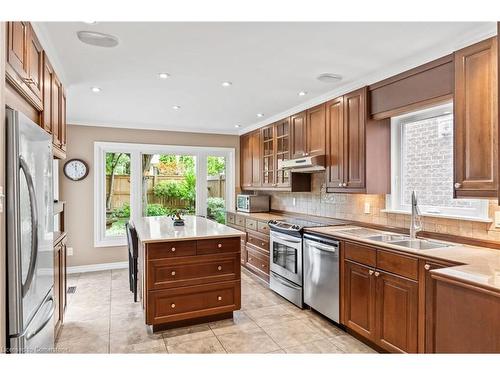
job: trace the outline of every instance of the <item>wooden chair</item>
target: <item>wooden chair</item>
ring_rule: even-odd
[[[126,223],[126,227],[128,246],[129,268],[129,278],[130,290],[134,295],[134,302],[137,302],[137,286],[138,264],[138,239],[137,234],[135,228],[130,221]]]

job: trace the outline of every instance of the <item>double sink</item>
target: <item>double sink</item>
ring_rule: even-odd
[[[415,250],[426,250],[450,247],[450,244],[422,239],[411,239],[410,236],[391,233],[381,232],[376,230],[358,227],[353,228],[338,230],[338,233],[341,233],[372,241],[375,241],[408,248]]]

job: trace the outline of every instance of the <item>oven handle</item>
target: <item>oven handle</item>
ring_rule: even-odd
[[[291,243],[301,243],[302,241],[302,239],[295,239],[285,238],[279,235],[273,233],[272,236],[283,241]]]
[[[278,281],[283,285],[292,289],[301,290],[302,288],[291,284],[288,280],[281,276],[273,272],[272,274],[271,272],[271,277],[275,278]]]

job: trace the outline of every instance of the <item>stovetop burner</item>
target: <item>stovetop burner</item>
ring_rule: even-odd
[[[295,218],[291,217],[287,217],[280,220],[271,220],[267,223],[271,229],[279,232],[286,233],[293,235],[301,235],[304,228],[319,227],[329,226],[336,225],[342,225],[346,223],[346,222],[339,220],[334,219],[323,222],[317,222],[304,219]]]

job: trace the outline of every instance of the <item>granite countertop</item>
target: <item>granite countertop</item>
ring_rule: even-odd
[[[349,221],[341,219],[337,219],[325,217],[314,216],[301,214],[290,212],[277,212],[273,211],[257,213],[247,213],[239,211],[226,211],[236,215],[264,221],[285,219],[288,217],[312,221],[322,223],[326,225],[337,225],[340,223],[344,223],[348,225]]]
[[[185,226],[174,226],[171,218],[167,216],[159,216],[157,217],[145,217],[133,222],[135,227],[140,241],[144,243],[163,242],[204,239],[227,237],[245,236],[245,233],[227,226],[205,218],[194,216],[185,216]]]
[[[339,231],[347,227],[329,227],[309,228],[305,231],[346,239],[395,250],[424,258],[444,261],[459,264],[455,266],[431,270],[431,273],[445,278],[452,279],[495,291],[500,293],[500,250],[457,244],[453,244],[449,247],[438,248],[426,250],[418,250],[378,241],[374,241],[340,232]],[[438,242],[445,243],[445,241],[436,241]],[[355,226],[363,227],[360,224]]]

